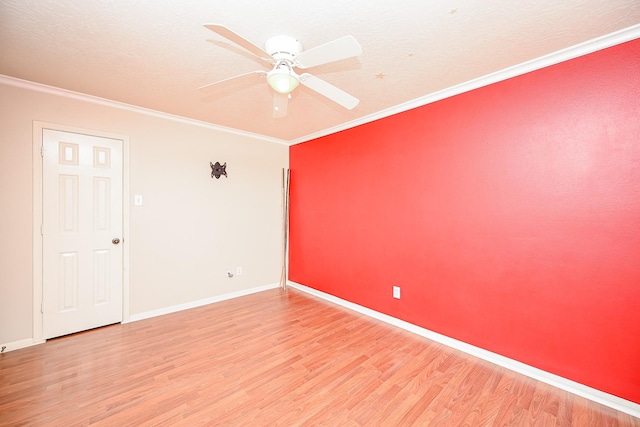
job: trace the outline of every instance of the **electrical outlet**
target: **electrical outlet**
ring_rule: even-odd
[[[400,299],[400,287],[396,286],[393,286],[393,297],[397,299]]]
[[[238,266],[236,270],[236,274],[237,276],[241,276],[243,273],[242,267],[240,266]]]

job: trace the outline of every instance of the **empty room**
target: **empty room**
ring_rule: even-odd
[[[640,4],[637,0],[439,1],[158,1],[0,0],[0,247],[0,426],[316,426],[640,426]]]

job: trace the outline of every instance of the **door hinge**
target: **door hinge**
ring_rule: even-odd
[[[40,232],[43,237],[43,224],[42,225],[41,223]]]
[[[44,314],[44,304],[42,300],[41,305],[41,313]]]
[[[44,151],[44,147],[42,144],[40,148],[40,153],[41,157],[43,157]]]

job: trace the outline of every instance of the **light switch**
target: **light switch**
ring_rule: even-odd
[[[143,199],[142,195],[135,195],[134,198],[134,205],[137,206],[142,206],[143,204]]]

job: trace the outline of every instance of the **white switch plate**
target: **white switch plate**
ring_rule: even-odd
[[[134,205],[137,206],[142,206],[143,204],[143,199],[142,195],[135,195],[134,198]]]
[[[393,286],[393,297],[397,299],[400,299],[400,287],[396,286]]]

